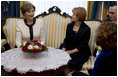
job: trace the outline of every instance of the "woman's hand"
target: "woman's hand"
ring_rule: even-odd
[[[71,54],[75,53],[79,51],[76,47],[75,49],[66,51],[67,53]]]
[[[62,48],[62,50],[66,51],[66,48]]]
[[[70,51],[65,51],[69,54],[72,54],[74,52]]]

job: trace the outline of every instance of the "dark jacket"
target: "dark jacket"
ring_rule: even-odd
[[[78,32],[76,33],[77,32],[73,31],[73,27],[75,23],[73,22],[67,25],[66,36],[64,40],[64,41],[63,45],[64,43],[64,48],[68,49],[66,50],[71,50],[76,48],[80,51],[77,53],[88,54],[86,55],[91,55],[91,52],[88,44],[90,37],[91,32],[89,26],[83,22],[81,24]]]
[[[96,67],[95,69],[96,65],[93,66],[95,67],[93,68],[91,73],[90,71],[90,76],[117,76],[117,51],[113,51],[113,53],[104,58],[101,59],[102,60],[96,61],[98,60],[95,61],[96,64],[96,62],[97,61],[97,67],[97,69]],[[71,74],[74,76],[86,76],[88,75],[82,72],[80,72],[76,70],[77,71],[75,71]],[[108,52],[104,53],[107,54],[107,53]],[[102,57],[104,57],[103,55]],[[99,58],[100,59],[100,56]],[[94,70],[94,73],[93,71]]]
[[[100,60],[97,62],[98,66],[95,73],[93,75],[91,71],[91,75],[100,76],[116,76],[117,74],[117,51],[112,51],[112,54],[109,55],[101,60]],[[107,50],[105,54],[108,54]],[[96,61],[97,61],[97,60],[96,59]],[[94,67],[95,67],[95,66],[94,65]]]

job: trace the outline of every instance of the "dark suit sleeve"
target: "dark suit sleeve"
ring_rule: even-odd
[[[85,48],[88,48],[88,44],[90,37],[91,31],[90,33],[90,28],[87,28],[86,31],[84,31],[83,35],[80,36],[83,36],[81,42],[80,43],[77,47],[77,49],[80,51],[87,50],[89,50]]]
[[[99,76],[117,76],[117,56],[115,54],[110,56],[109,57],[102,60],[98,63],[98,69],[96,71],[96,75]]]

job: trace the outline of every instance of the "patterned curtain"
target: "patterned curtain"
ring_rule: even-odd
[[[4,23],[5,18],[10,17],[24,17],[21,15],[20,6],[24,3],[28,1],[1,1],[1,25],[5,24]],[[1,28],[1,38],[5,38],[5,36]],[[1,27],[2,29],[2,26]]]
[[[20,10],[19,6],[20,2],[18,1],[1,1],[1,26],[2,24],[1,29],[1,39],[4,39],[5,37],[4,33],[2,27],[3,29],[2,25],[3,27],[4,23],[5,18],[10,17],[20,17],[20,12],[19,8]]]
[[[94,1],[88,1],[87,6],[87,20],[90,19],[92,6],[93,2]]]
[[[20,8],[23,3],[28,2],[26,1],[1,1],[1,21],[4,21],[5,17],[23,17],[23,15],[21,13]]]
[[[20,7],[19,9],[20,5],[20,2],[18,1],[8,1],[10,2],[6,1],[2,1],[1,4],[1,18],[2,22],[5,18],[6,17],[20,17]]]
[[[97,18],[98,16],[100,4],[100,1],[93,1],[91,14],[90,19],[99,19]]]
[[[20,12],[19,14],[20,11],[20,7],[19,9],[20,2],[18,1],[10,1],[8,9],[8,16],[13,17],[20,17]]]
[[[2,22],[5,18],[5,16],[7,16],[8,9],[8,5],[9,5],[7,1],[2,1],[1,4],[1,20]]]

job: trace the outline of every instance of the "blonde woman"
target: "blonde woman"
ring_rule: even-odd
[[[86,12],[85,8],[81,7],[77,7],[73,9],[72,12],[73,12],[72,19],[73,22],[68,24],[67,26],[66,35],[65,39],[64,40],[62,50],[63,50],[70,54],[71,58],[73,58],[69,61],[68,66],[68,68],[74,70],[81,70],[83,64],[88,60],[90,55],[91,55],[91,52],[88,44],[90,37],[91,32],[89,27],[88,25],[84,23],[84,21],[86,18]]]

